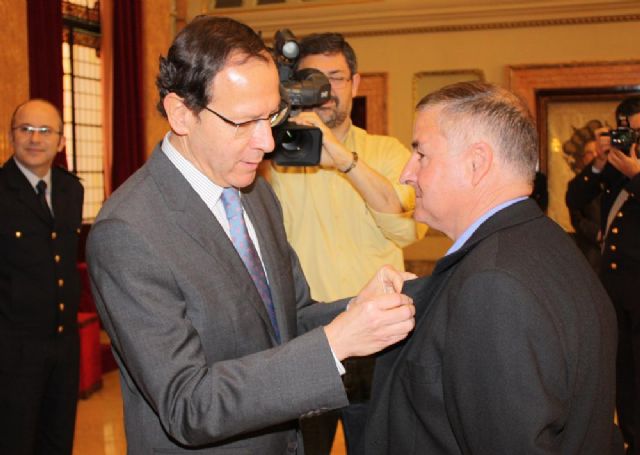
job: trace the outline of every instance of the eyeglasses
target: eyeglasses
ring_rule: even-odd
[[[55,134],[60,136],[63,132],[55,130],[53,128],[46,126],[37,127],[28,124],[24,124],[12,128],[13,131],[17,131],[18,134],[24,137],[30,137],[37,132],[41,137],[48,138]]]
[[[347,82],[352,80],[351,76],[350,78],[339,76],[328,76],[327,78],[332,86],[337,89],[341,89],[345,86]]]
[[[286,100],[282,99],[279,106],[278,110],[262,118],[258,118],[242,122],[235,122],[225,117],[219,113],[206,106],[204,108],[216,116],[228,125],[235,127],[235,138],[245,137],[251,135],[260,121],[265,121],[269,122],[269,126],[272,128],[277,126],[284,122],[289,113],[290,105]]]

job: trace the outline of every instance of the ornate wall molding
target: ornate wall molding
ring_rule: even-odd
[[[536,91],[546,89],[593,88],[640,88],[640,60],[628,60],[626,61],[596,62],[579,62],[560,64],[514,65],[507,67],[507,73],[509,88],[524,99],[536,119]]]
[[[292,2],[286,5],[219,9],[211,8],[212,2],[204,0],[190,0],[187,15],[189,19],[198,14],[218,14],[234,17],[261,31],[268,40],[279,28],[288,27],[299,36],[320,31],[337,31],[352,37],[367,36],[468,31],[566,25],[582,25],[617,22],[640,22],[640,3],[636,0],[506,0],[500,1],[478,0],[345,0],[341,2]]]
[[[405,28],[371,31],[360,31],[346,32],[344,36],[353,37],[378,36],[391,35],[418,34],[449,32],[462,32],[488,30],[554,26],[594,24],[618,22],[640,22],[640,14],[629,14],[618,16],[601,16],[570,18],[515,21],[473,24],[465,24],[433,26],[409,28]]]

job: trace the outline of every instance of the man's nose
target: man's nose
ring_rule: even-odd
[[[35,142],[39,142],[44,137],[40,131],[36,129],[30,132],[30,141]]]
[[[415,181],[417,162],[417,160],[412,156],[406,164],[401,173],[399,180],[401,184],[410,184]]]
[[[272,129],[268,121],[260,121],[256,127],[253,137],[253,143],[254,147],[261,149],[265,153],[269,153],[273,151],[275,146]]]

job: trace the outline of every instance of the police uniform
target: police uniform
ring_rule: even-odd
[[[9,159],[0,170],[0,410],[0,453],[23,454],[32,453],[71,454],[78,390],[79,347],[77,323],[77,314],[80,295],[80,283],[76,268],[78,240],[82,218],[83,188],[76,176],[56,166],[51,171],[51,202],[53,217],[38,199],[35,189],[13,159]]]
[[[605,233],[603,241],[600,274],[603,284],[615,305],[618,318],[619,341],[617,360],[617,408],[622,430],[626,441],[632,444],[631,453],[640,453],[640,423],[638,419],[640,415],[640,331],[634,330],[640,323],[640,173],[630,180],[611,165],[608,162],[601,173],[593,173],[591,166],[587,167],[569,183],[567,195],[567,206],[571,209],[580,209],[601,194],[601,232]],[[616,201],[623,190],[629,195],[625,199]]]

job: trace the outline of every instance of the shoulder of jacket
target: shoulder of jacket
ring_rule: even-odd
[[[54,169],[58,172],[62,173],[62,175],[73,177],[75,180],[80,181],[81,179],[78,175],[61,166],[57,165],[56,165],[52,168]]]

